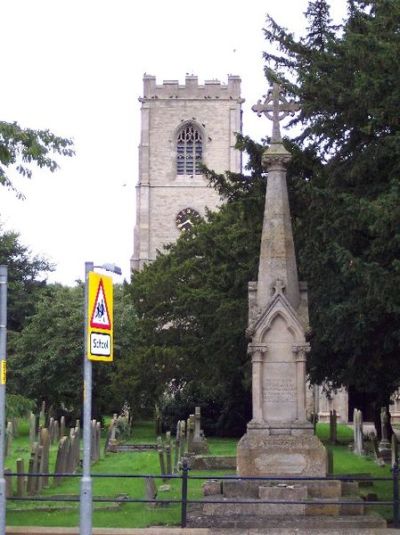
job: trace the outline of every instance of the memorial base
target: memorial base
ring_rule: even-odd
[[[237,449],[237,472],[239,476],[254,477],[325,477],[327,473],[327,456],[326,449],[318,438],[312,432],[308,425],[296,426],[287,426],[253,428],[249,424],[247,432],[239,441]]]

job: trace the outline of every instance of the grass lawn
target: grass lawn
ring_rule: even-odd
[[[109,453],[92,467],[94,497],[113,497],[125,495],[130,498],[145,499],[145,486],[143,478],[95,478],[96,474],[160,474],[158,455],[156,451]],[[154,525],[178,525],[180,518],[180,504],[153,507],[148,504],[138,503],[125,503],[118,506],[108,502],[94,504],[93,525],[97,527],[144,527]],[[7,505],[7,525],[31,525],[75,527],[79,525],[79,504],[63,502],[23,502],[8,500]],[[338,445],[330,446],[334,456],[334,475],[369,473],[373,477],[385,477],[390,475],[389,467],[380,467],[371,459],[354,455],[348,448],[348,444],[352,439],[352,430],[346,426],[338,425]],[[19,437],[14,440],[10,456],[6,460],[5,466],[15,471],[15,462],[18,457],[25,457],[25,471],[27,469],[30,450],[27,428],[22,427]],[[60,486],[47,488],[42,491],[41,496],[68,495],[79,496],[80,477],[75,478],[65,478]],[[210,453],[214,455],[235,455],[237,439],[217,438],[209,438]],[[154,423],[144,422],[136,424],[133,437],[128,443],[155,443]],[[381,500],[392,499],[392,482],[375,482],[373,487],[361,488],[362,493],[376,493]],[[158,493],[158,500],[181,499],[181,480],[171,479],[165,483],[171,486],[169,490]],[[189,480],[189,495],[194,499],[201,496],[202,480]],[[317,433],[325,443],[329,437],[328,424],[318,424]],[[380,507],[372,506],[389,520],[392,515],[391,507]],[[201,475],[206,477],[229,474],[229,472],[194,472],[193,475]],[[57,445],[51,448],[50,471],[54,471],[54,467]],[[160,477],[155,481],[158,487],[164,483]]]

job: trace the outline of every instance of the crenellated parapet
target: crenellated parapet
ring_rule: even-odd
[[[203,85],[198,83],[198,77],[193,75],[187,75],[184,84],[180,84],[178,80],[164,80],[162,84],[158,85],[155,76],[145,74],[143,80],[143,96],[139,98],[140,102],[157,99],[199,99],[203,100],[216,99],[235,100],[241,103],[244,102],[240,95],[241,78],[236,75],[228,75],[227,85],[216,79],[210,80],[206,80]]]

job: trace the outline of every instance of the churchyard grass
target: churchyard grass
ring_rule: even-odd
[[[99,527],[144,527],[154,525],[178,525],[180,518],[180,504],[153,507],[143,503],[116,505],[110,502],[94,504],[93,525]],[[79,504],[63,502],[21,502],[9,501],[7,507],[7,525],[32,525],[73,527],[79,525]],[[104,437],[102,443],[102,458],[92,468],[92,474],[116,473],[121,474],[149,474],[158,475],[160,471],[157,451],[114,453],[108,453],[104,458],[103,453]],[[338,445],[331,446],[334,456],[334,475],[367,473],[374,477],[390,476],[390,467],[379,467],[372,459],[354,455],[345,444],[352,440],[352,430],[346,426],[338,425]],[[143,479],[117,478],[93,478],[93,496],[112,497],[126,495],[132,498],[145,499],[145,484]],[[21,425],[20,436],[14,439],[10,456],[6,460],[6,466],[15,471],[15,460],[19,457],[24,457],[26,471],[30,450],[27,434]],[[79,495],[80,477],[66,478],[60,486],[43,489],[40,496],[54,496]],[[221,438],[208,438],[211,455],[235,455],[237,439]],[[154,422],[138,422],[134,427],[134,436],[128,443],[155,443]],[[173,479],[163,482],[161,478],[156,480],[157,488],[164,483],[170,485],[170,490],[158,493],[158,500],[181,499],[181,480]],[[362,494],[376,493],[380,500],[390,500],[392,496],[392,483],[388,482],[374,483],[372,487],[361,487]],[[202,494],[201,490],[202,480],[190,480],[189,485],[190,498],[199,498]],[[325,424],[318,424],[317,431],[321,439],[327,443],[329,439],[329,431]],[[387,518],[393,517],[391,507],[370,506]],[[54,470],[54,463],[57,445],[51,446],[50,471]],[[195,472],[196,475],[206,476],[225,475],[230,472]]]

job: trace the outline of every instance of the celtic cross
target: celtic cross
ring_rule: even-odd
[[[259,117],[260,117],[262,113],[273,122],[272,136],[271,141],[273,143],[278,143],[282,141],[280,130],[280,121],[289,115],[293,116],[295,112],[300,109],[299,104],[295,102],[288,102],[284,95],[281,87],[278,83],[274,83],[272,88],[268,90],[267,94],[262,97],[266,100],[262,103],[260,99],[256,104],[252,106],[252,111],[256,112]]]

